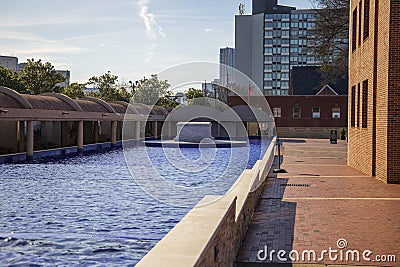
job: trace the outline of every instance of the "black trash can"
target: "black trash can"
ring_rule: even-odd
[[[330,135],[330,143],[333,144],[337,144],[337,130],[331,130]]]

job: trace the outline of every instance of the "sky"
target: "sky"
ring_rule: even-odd
[[[26,1],[2,0],[0,12],[0,55],[18,57],[20,63],[25,62],[27,58],[41,59],[52,63],[56,69],[66,69],[71,71],[71,82],[86,82],[90,77],[101,75],[108,71],[119,76],[120,81],[136,80],[148,75],[158,73],[174,65],[197,61],[218,62],[219,47],[234,47],[234,16],[238,14],[238,5],[244,2],[247,15],[251,13],[251,0],[133,0],[121,0],[115,1],[107,0],[34,0]],[[311,8],[310,0],[280,0],[278,4],[294,6],[298,8]]]

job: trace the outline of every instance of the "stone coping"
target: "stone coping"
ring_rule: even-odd
[[[242,240],[241,236],[246,232],[249,221],[254,210],[255,205],[258,201],[258,195],[252,194],[257,191],[261,193],[261,188],[272,165],[274,157],[276,139],[274,137],[262,160],[258,160],[252,169],[246,169],[228,191],[224,196],[215,196],[207,195],[160,241],[156,245],[136,266],[199,266],[220,264],[227,265],[232,265],[238,249]]]

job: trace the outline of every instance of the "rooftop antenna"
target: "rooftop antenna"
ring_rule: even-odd
[[[239,15],[245,15],[245,4],[244,3],[240,3],[239,6]]]

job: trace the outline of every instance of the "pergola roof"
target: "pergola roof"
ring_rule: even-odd
[[[46,111],[63,111],[67,112],[72,111],[83,112],[117,114],[123,114],[127,113],[137,115],[162,115],[167,116],[168,112],[165,108],[157,106],[151,106],[153,107],[138,103],[129,104],[125,102],[119,101],[109,102],[109,103],[97,98],[89,97],[76,99],[72,99],[62,94],[51,93],[47,93],[39,95],[35,95],[21,94],[7,87],[0,86],[0,108],[19,109],[30,109]]]

